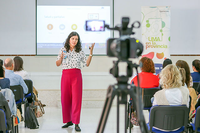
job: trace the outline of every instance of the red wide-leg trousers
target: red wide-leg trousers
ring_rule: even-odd
[[[61,86],[61,99],[62,109],[63,123],[66,123],[72,121],[72,123],[77,124],[81,123],[80,122],[80,118],[82,99],[82,77],[81,70],[79,69],[65,69],[62,71]]]

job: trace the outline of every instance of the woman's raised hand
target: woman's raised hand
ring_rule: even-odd
[[[94,42],[89,48],[90,50],[90,54],[94,53],[93,52],[93,49],[95,44]]]

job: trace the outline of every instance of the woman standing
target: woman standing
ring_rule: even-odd
[[[81,62],[83,63],[83,67],[85,66],[89,66],[92,58],[94,44],[94,42],[90,48],[89,46],[90,52],[90,54],[87,60],[86,56],[81,47],[80,37],[78,33],[76,32],[71,32],[66,40],[66,41],[63,48],[61,48],[59,54],[57,58],[56,65],[58,66],[62,65],[62,69],[63,69],[62,73],[61,84],[61,101],[62,107],[63,123],[67,123],[61,128],[66,128],[74,124],[75,124],[75,130],[77,131],[81,131],[81,130],[78,124],[80,123],[81,104],[82,102],[82,81],[81,66]]]

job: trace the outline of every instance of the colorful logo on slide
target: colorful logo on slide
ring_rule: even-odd
[[[76,30],[77,29],[77,25],[76,24],[72,24],[71,28],[72,30]]]
[[[64,24],[60,24],[59,28],[61,29],[59,30],[64,30],[65,29],[65,25]]]
[[[48,30],[52,30],[53,29],[53,25],[52,24],[48,24],[47,27]]]

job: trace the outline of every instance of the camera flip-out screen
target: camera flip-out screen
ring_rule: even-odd
[[[87,20],[86,23],[86,31],[98,31],[96,32],[101,31],[105,31],[105,21],[103,20]]]

